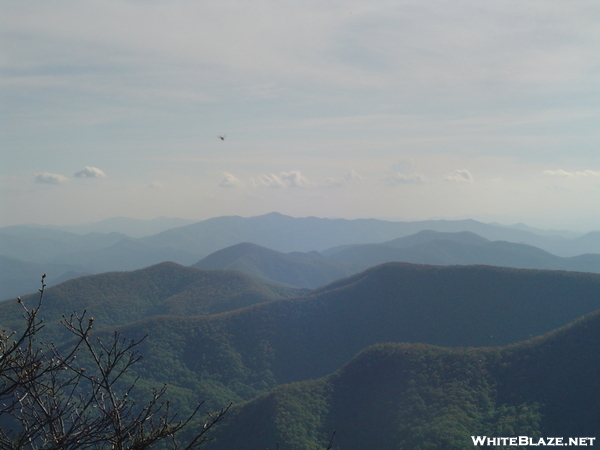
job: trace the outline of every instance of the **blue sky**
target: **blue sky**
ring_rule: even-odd
[[[139,1],[135,0],[71,1],[0,2],[1,84],[1,226],[22,223],[75,224],[122,216],[146,219],[164,215],[200,220],[221,215],[251,216],[275,211],[294,216],[394,218],[400,220],[471,217],[479,220],[586,231],[600,230],[600,5],[597,1],[328,1]]]

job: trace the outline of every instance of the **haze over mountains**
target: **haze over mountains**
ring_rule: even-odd
[[[195,221],[187,219],[166,217],[163,216],[148,220],[130,218],[126,217],[114,217],[91,223],[75,225],[53,226],[43,226],[32,224],[28,226],[65,231],[77,234],[100,233],[113,233],[115,232],[136,238],[153,235],[172,228],[179,227],[195,223]]]
[[[168,229],[148,236],[148,232],[183,222],[178,219],[159,218],[152,221],[140,221],[118,218],[75,228],[81,232],[91,230],[121,230],[104,233],[92,231],[82,235],[67,231],[30,225],[0,228],[0,263],[3,269],[0,281],[0,298],[22,295],[36,290],[37,278],[30,275],[40,270],[38,264],[44,264],[49,285],[85,274],[138,269],[165,261],[188,265],[195,264],[212,253],[243,242],[255,244],[280,253],[323,251],[324,259],[314,253],[294,256],[295,260],[312,260],[311,265],[318,264],[322,276],[301,283],[258,275],[256,268],[249,268],[247,263],[237,263],[240,267],[247,266],[247,272],[265,279],[295,286],[314,287],[382,262],[399,261],[438,264],[488,264],[530,268],[599,271],[597,257],[588,255],[600,253],[600,231],[574,237],[569,232],[545,232],[522,226],[508,227],[469,220],[453,221],[392,222],[372,219],[343,220],[311,217],[297,218],[272,213],[255,217],[226,216]],[[455,233],[470,232],[490,241],[503,241],[534,246],[551,254],[528,248],[499,243],[470,240],[462,243]],[[414,240],[391,242],[425,230],[436,231],[447,235],[420,235]],[[355,246],[340,252],[330,250],[339,246]],[[357,248],[356,244],[383,244],[378,246]],[[564,260],[558,257],[579,257]]]
[[[523,226],[507,227],[468,220],[454,221],[391,222],[371,219],[345,220],[341,219],[297,218],[272,213],[255,217],[226,216],[168,229],[148,236],[148,232],[183,222],[178,219],[159,218],[152,221],[144,221],[116,218],[77,228],[79,232],[102,229],[128,231],[131,235],[115,231],[104,233],[93,231],[83,234],[32,225],[0,228],[0,298],[7,298],[35,291],[42,263],[50,285],[82,275],[112,271],[135,270],[165,261],[205,268],[226,268],[239,270],[267,281],[294,286],[314,288],[380,263],[395,261],[429,264],[485,264],[511,267],[600,272],[600,232],[571,237],[574,233],[560,232],[545,232]],[[225,259],[222,252],[214,257],[210,254],[243,243],[251,243],[258,247],[232,247]],[[268,266],[278,273],[271,273]]]
[[[600,274],[513,269],[482,266],[432,266],[392,263],[381,265],[309,292],[269,285],[235,271],[198,269],[167,262],[137,271],[93,275],[72,280],[48,289],[42,310],[46,325],[44,338],[57,343],[66,338],[57,322],[66,311],[86,309],[96,320],[98,337],[110,335],[115,327],[131,340],[149,335],[140,348],[144,358],[131,376],[141,375],[140,393],[165,382],[170,383],[173,406],[185,412],[200,397],[213,409],[233,401],[238,405],[217,435],[213,448],[265,448],[278,442],[288,448],[307,449],[325,445],[332,430],[338,430],[337,448],[361,449],[374,442],[386,448],[464,448],[470,433],[500,433],[509,429],[532,436],[562,433],[591,433],[600,418],[599,393],[592,388],[599,375],[597,311],[600,307]],[[16,301],[0,302],[0,325],[4,328],[18,327],[21,311]],[[504,347],[549,332],[587,314],[592,315],[541,340]],[[465,346],[495,346],[489,349],[463,350]],[[568,421],[560,421],[561,410],[570,412]],[[25,304],[35,304],[36,295],[24,298]]]
[[[559,257],[532,246],[501,241],[490,241],[470,232],[444,233],[426,230],[413,235],[378,244],[350,245],[332,248],[321,252],[301,252],[281,253],[249,243],[238,244],[216,252],[201,260],[192,266],[204,269],[223,269],[238,270],[265,281],[300,287],[315,288],[340,278],[386,262],[406,262],[420,264],[445,265],[468,265],[479,264],[506,267],[577,271],[600,273],[600,254],[590,254],[567,258]]]
[[[117,330],[130,340],[148,336],[139,347],[144,358],[126,380],[139,378],[137,395],[143,396],[166,381],[174,410],[189,413],[200,399],[213,409],[235,402],[227,421],[220,425],[208,449],[284,448],[306,450],[327,446],[333,430],[337,430],[334,448],[471,449],[470,435],[584,436],[599,431],[600,415],[598,320],[600,308],[600,253],[560,256],[530,244],[535,241],[575,251],[584,240],[593,248],[597,233],[572,238],[468,221],[453,222],[399,223],[372,220],[300,219],[271,214],[254,218],[224,217],[176,228],[138,239],[116,232],[83,234],[35,227],[10,227],[0,230],[3,270],[2,289],[24,290],[26,277],[33,293],[39,286],[39,271],[74,278],[46,289],[43,305],[44,341],[68,346],[68,337],[60,323],[62,315],[75,311],[95,317],[96,337],[107,337]],[[22,319],[20,306],[14,300],[0,301],[0,327],[17,330]],[[36,305],[37,294],[22,297],[27,305]]]

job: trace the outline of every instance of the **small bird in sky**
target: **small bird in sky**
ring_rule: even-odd
[[[223,142],[225,139],[225,135],[220,135],[218,136]]]

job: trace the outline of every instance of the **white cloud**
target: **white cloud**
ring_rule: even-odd
[[[544,174],[556,177],[568,178],[581,177],[600,176],[600,171],[587,170],[574,172],[572,170],[571,172],[560,169],[561,170],[548,170],[543,172]]]
[[[259,179],[261,183],[265,186],[271,187],[274,188],[281,188],[285,187],[285,185],[281,179],[276,175],[272,174],[270,175],[266,175],[262,174]]]
[[[62,175],[52,173],[44,172],[42,173],[38,173],[34,174],[35,180],[36,183],[47,184],[61,184],[67,182],[68,178]]]
[[[463,170],[455,170],[454,173],[446,175],[443,180],[445,181],[454,182],[473,182],[473,178],[469,171],[465,169],[461,169]]]
[[[347,173],[341,178],[337,178],[329,177],[321,186],[328,187],[341,187],[345,186],[349,183],[355,181],[362,181],[363,179],[356,171],[352,170]]]
[[[297,169],[296,171],[286,172],[281,172],[280,177],[288,187],[306,187],[312,184],[309,180],[300,173]]]
[[[260,177],[260,182],[265,186],[276,188],[286,188],[290,187],[305,188],[311,186],[313,183],[301,174],[299,170],[295,170],[288,172],[282,172],[278,175],[272,174],[266,175],[262,174]]]
[[[102,170],[95,167],[85,166],[83,169],[75,173],[74,176],[80,178],[99,178],[106,177],[106,175]]]
[[[411,174],[396,173],[396,174],[388,176],[383,180],[387,185],[392,186],[400,184],[415,183],[422,183],[427,181],[426,177],[420,174],[413,173]]]
[[[223,173],[224,177],[220,183],[221,188],[222,187],[228,188],[241,187],[245,187],[244,183],[233,175],[229,173]]]
[[[149,184],[149,186],[150,188],[155,189],[162,189],[166,187],[167,186],[165,183],[156,181],[154,181]]]
[[[282,194],[299,185],[313,191],[333,186],[321,202],[289,204],[287,195],[264,196],[269,200],[250,203],[244,195],[230,195],[196,210],[203,218],[224,214],[254,214],[287,208],[287,214],[338,215],[384,215],[392,202],[401,202],[404,218],[422,218],[475,211],[488,213],[502,201],[514,216],[543,214],[535,173],[549,184],[599,183],[600,178],[582,170],[586,167],[597,169],[597,148],[600,141],[597,54],[600,47],[600,10],[592,0],[573,2],[550,0],[530,2],[421,1],[323,2],[294,0],[290,2],[135,2],[128,0],[55,2],[4,2],[0,8],[7,19],[0,31],[4,43],[0,84],[10,110],[4,141],[14,150],[5,153],[0,175],[16,174],[33,182],[30,161],[41,161],[40,170],[62,170],[53,165],[89,162],[104,165],[95,158],[120,162],[122,173],[156,173],[169,182],[169,195],[154,196],[143,215],[173,214],[180,197],[238,183],[220,172],[233,169],[247,187],[279,187]],[[109,211],[111,202],[80,200],[76,189],[65,189],[64,179],[41,175],[38,183],[55,183],[65,195],[52,200],[65,205],[64,212],[53,206],[57,222],[67,220],[65,211],[80,212],[77,201]],[[595,198],[576,193],[567,202],[571,216],[587,213]],[[506,181],[482,190],[466,189],[474,197],[459,196],[449,187],[470,188],[501,173]],[[360,194],[343,174],[340,161],[365,175]],[[396,199],[397,188],[419,188],[420,197]],[[21,197],[6,191],[16,216],[23,209]],[[510,167],[486,163],[486,158],[512,159]],[[69,168],[69,184],[94,184],[95,179],[78,180]],[[279,174],[290,169],[303,169],[310,179],[301,176]],[[455,167],[468,168],[479,175],[475,183],[469,172],[453,172]],[[547,211],[563,211],[554,197]],[[494,188],[498,203],[482,198]],[[56,188],[30,190],[52,196]],[[183,174],[192,172],[189,183],[180,182]],[[215,136],[228,133],[224,146]],[[358,195],[369,200],[358,207]],[[31,206],[42,200],[32,195]],[[378,180],[366,179],[379,171]],[[155,176],[142,182],[145,189]],[[85,171],[80,177],[98,176]],[[95,220],[76,216],[70,220]]]

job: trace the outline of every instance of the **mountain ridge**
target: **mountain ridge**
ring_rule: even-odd
[[[48,313],[43,340],[60,344],[61,335],[54,330],[61,313],[88,308],[99,327],[93,337],[111,337],[115,329],[128,339],[144,339],[137,348],[145,356],[128,377],[140,376],[140,395],[151,392],[152,387],[169,383],[173,408],[185,412],[201,397],[209,408],[219,408],[233,401],[240,404],[231,414],[231,428],[224,422],[213,448],[264,448],[279,442],[289,448],[308,450],[328,442],[333,429],[340,430],[334,445],[352,450],[366,448],[463,449],[471,434],[510,435],[508,429],[526,435],[580,432],[586,435],[600,416],[597,387],[598,376],[600,285],[599,274],[476,266],[432,266],[401,263],[384,264],[305,293],[264,284],[238,272],[202,270],[166,262],[139,271],[88,276],[48,289],[43,307]],[[0,318],[5,329],[8,308],[16,322],[21,318],[16,302],[0,302]],[[553,396],[577,399],[579,405],[562,406]],[[573,417],[561,422],[565,410]],[[271,440],[254,440],[258,435]],[[36,298],[24,298],[28,305]]]
[[[370,448],[428,449],[435,450],[473,448],[472,436],[527,436],[537,442],[540,437],[553,436],[591,436],[595,436],[600,418],[600,395],[596,381],[600,372],[597,355],[600,351],[600,311],[596,311],[558,329],[530,340],[503,347],[485,348],[448,348],[418,343],[381,343],[367,347],[341,368],[319,379],[282,385],[248,402],[238,405],[217,431],[215,440],[207,445],[209,450],[232,448],[263,448],[274,445],[304,450],[326,446],[335,429],[334,447],[355,450]],[[582,353],[582,342],[589,344]]]
[[[374,266],[390,262],[404,262],[418,264],[441,265],[487,265],[531,269],[554,270],[565,270],[600,273],[600,255],[584,255],[568,258],[559,257],[533,246],[502,241],[491,241],[471,232],[437,232],[430,230],[425,230],[415,234],[377,244],[351,245],[330,249],[323,252],[297,252],[283,253],[250,243],[237,244],[218,251],[202,259],[192,266],[207,269],[235,269],[266,281],[301,287],[316,288]]]
[[[76,278],[45,289],[43,304],[43,312],[47,327],[55,332],[62,329],[58,323],[63,315],[76,311],[80,314],[85,310],[96,317],[103,327],[114,327],[155,315],[170,315],[183,316],[213,314],[240,308],[256,303],[266,302],[292,295],[301,295],[305,290],[269,285],[240,272],[221,270],[210,271],[184,266],[171,262],[164,262],[146,268],[127,272],[110,272]],[[0,302],[0,316],[3,326],[19,326],[22,311],[13,298]],[[21,297],[28,306],[36,305],[39,297],[39,293]]]
[[[383,342],[423,343],[453,347],[505,345],[546,333],[600,307],[600,275],[565,272],[538,271],[477,266],[437,267],[392,263],[377,267],[313,291],[302,297],[281,299],[211,316],[154,316],[119,328],[126,335],[137,339],[150,332],[141,349],[147,356],[141,364],[143,373],[152,379],[166,361],[174,376],[166,381],[177,386],[193,386],[206,399],[211,398],[219,404],[249,399],[282,384],[318,378],[334,372],[367,346]]]

